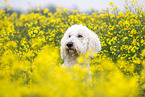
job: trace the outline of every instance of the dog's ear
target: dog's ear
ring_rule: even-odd
[[[93,57],[95,53],[96,55],[101,49],[101,45],[100,40],[97,35],[98,34],[96,34],[90,30],[90,32],[88,36],[88,50],[90,57]]]

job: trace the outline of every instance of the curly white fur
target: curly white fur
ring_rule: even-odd
[[[61,58],[64,59],[64,63],[63,65],[67,66],[71,66],[78,63],[77,60],[77,59],[81,53],[82,54],[85,55],[87,51],[91,51],[90,56],[91,57],[93,57],[93,53],[97,53],[101,50],[101,46],[100,41],[97,35],[86,27],[87,26],[79,25],[74,25],[70,27],[69,27],[61,40]]]

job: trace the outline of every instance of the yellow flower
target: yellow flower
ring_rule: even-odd
[[[12,5],[8,4],[8,7],[11,8],[11,6]]]
[[[109,4],[110,6],[114,4],[115,3],[111,2]]]
[[[66,8],[64,8],[63,11],[66,12],[69,10]]]
[[[40,8],[37,8],[36,11],[40,11]]]
[[[44,14],[48,12],[50,10],[46,8],[45,8],[43,12]]]
[[[84,62],[84,58],[85,57],[81,56],[76,60],[80,63],[83,63]]]
[[[92,8],[91,6],[90,10],[94,10],[93,6]]]
[[[143,49],[141,54],[144,58],[145,56],[145,49]]]

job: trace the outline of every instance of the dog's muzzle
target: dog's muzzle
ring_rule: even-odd
[[[69,42],[67,43],[65,48],[68,55],[71,56],[78,56],[78,54],[73,43],[74,42]]]

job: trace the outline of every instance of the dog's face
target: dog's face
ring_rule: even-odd
[[[86,34],[82,32],[84,32],[84,31],[80,29],[77,29],[75,33],[71,31],[71,29],[69,29],[68,31],[67,29],[66,39],[64,43],[66,55],[73,56],[79,56],[79,53],[83,53],[84,54],[86,52],[87,48],[88,39]]]
[[[68,29],[64,35],[61,41],[61,56],[64,60],[66,56],[67,58],[67,56],[74,57],[78,57],[80,53],[83,54],[85,54],[88,50],[92,50],[90,49],[97,51],[97,53],[100,49],[101,50],[100,42],[99,39],[95,33],[94,33],[86,27],[82,25],[74,25],[69,28]]]

